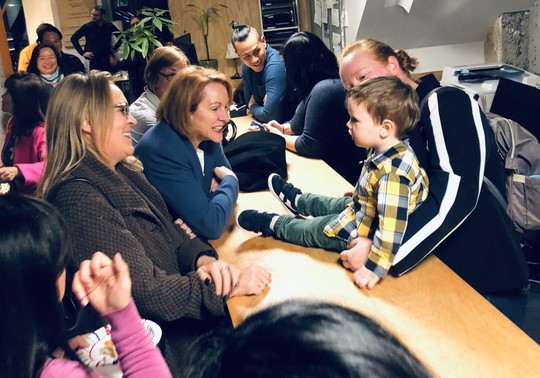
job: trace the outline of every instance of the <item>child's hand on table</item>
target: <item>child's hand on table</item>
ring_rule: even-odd
[[[382,279],[374,273],[363,266],[359,269],[354,272],[353,279],[354,283],[359,287],[363,289],[371,289]]]
[[[371,249],[372,242],[369,238],[359,237],[350,242],[348,248],[340,253],[340,257],[344,266],[348,269],[352,270],[353,272],[358,270],[363,267],[367,260],[369,253]]]

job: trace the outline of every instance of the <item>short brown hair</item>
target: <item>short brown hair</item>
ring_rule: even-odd
[[[398,78],[394,76],[383,76],[370,79],[354,87],[347,92],[345,103],[348,110],[351,104],[359,105],[362,104],[366,109],[368,113],[375,123],[382,123],[383,120],[388,119],[394,122],[396,126],[396,137],[403,139],[411,129],[412,130],[419,120],[420,112],[418,102],[418,96],[412,88],[405,84]]]
[[[155,94],[155,86],[159,79],[159,72],[163,69],[171,66],[175,64],[179,61],[184,62],[186,66],[190,64],[189,60],[180,48],[173,46],[165,46],[155,49],[146,65],[144,73],[144,78],[150,90]]]
[[[189,137],[190,133],[190,129],[189,116],[196,111],[198,106],[202,100],[205,87],[211,83],[218,83],[223,85],[227,91],[229,103],[232,101],[232,87],[225,75],[212,69],[205,68],[198,66],[188,66],[180,71],[173,79],[168,90],[163,97],[157,110],[157,118],[166,122],[175,130],[183,136]]]

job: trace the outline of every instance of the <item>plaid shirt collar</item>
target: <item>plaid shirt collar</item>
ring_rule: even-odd
[[[406,142],[401,141],[396,144],[387,150],[381,153],[375,154],[373,148],[369,149],[368,153],[368,157],[366,162],[374,165],[373,169],[381,169],[387,161],[392,160],[396,155],[404,154],[407,149]]]

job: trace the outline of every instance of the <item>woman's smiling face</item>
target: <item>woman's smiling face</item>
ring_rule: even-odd
[[[55,53],[51,48],[47,47],[43,47],[40,51],[37,60],[37,68],[41,74],[51,74],[55,72],[58,66],[58,64]]]
[[[111,85],[111,91],[112,101],[111,105],[114,109],[113,123],[112,127],[108,130],[108,134],[102,147],[103,154],[108,166],[112,169],[121,161],[134,153],[134,149],[132,145],[131,136],[131,127],[137,122],[129,112],[129,105],[122,91],[116,85]]]
[[[223,84],[215,82],[210,82],[204,89],[202,99],[194,112],[190,114],[191,131],[190,140],[196,149],[201,142],[208,140],[217,143],[221,143],[223,136],[223,127],[229,120],[229,99],[227,89]]]

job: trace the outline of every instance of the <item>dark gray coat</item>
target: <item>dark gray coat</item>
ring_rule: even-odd
[[[115,173],[89,153],[69,177],[83,178],[93,182],[95,186],[85,182],[73,181],[60,185],[48,199],[57,206],[65,218],[73,241],[73,254],[72,269],[76,269],[80,262],[91,257],[95,251],[102,251],[112,258],[119,251],[129,266],[133,284],[132,289],[133,296],[142,317],[154,320],[163,327],[165,338],[171,347],[172,355],[166,356],[174,375],[181,375],[174,365],[186,357],[187,344],[218,319],[224,320],[225,308],[223,299],[215,295],[215,288],[212,282],[208,285],[200,280],[195,271],[196,258],[201,254],[216,255],[212,247],[198,239],[190,240],[183,230],[178,232],[184,239],[178,261],[175,246],[159,218],[152,212],[147,203],[125,180],[131,180],[166,218],[170,219],[163,199],[144,177],[142,173],[133,171],[119,163]]]

